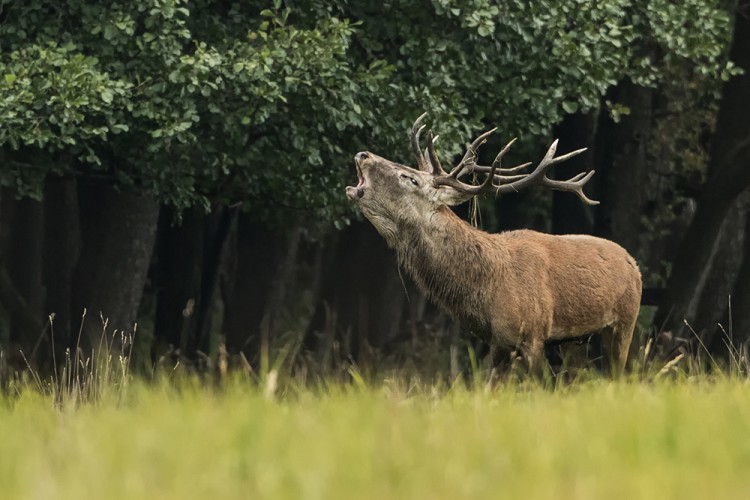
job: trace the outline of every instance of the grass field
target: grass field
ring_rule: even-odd
[[[300,389],[289,386],[272,395],[265,387],[240,381],[210,386],[187,382],[145,385],[133,380],[126,390],[110,391],[91,403],[56,405],[52,397],[27,389],[0,402],[0,498],[116,499],[153,498],[373,498],[656,498],[747,498],[750,491],[750,388],[745,381],[727,378],[713,381],[684,380],[658,383],[591,381],[551,390],[518,383],[502,385],[494,389],[438,388],[394,381]]]

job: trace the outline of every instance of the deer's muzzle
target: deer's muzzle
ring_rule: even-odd
[[[356,201],[364,196],[364,189],[366,181],[362,171],[361,164],[370,156],[365,152],[360,152],[355,155],[355,165],[358,177],[358,183],[356,187],[350,186],[346,187],[346,193],[348,198],[353,201]]]

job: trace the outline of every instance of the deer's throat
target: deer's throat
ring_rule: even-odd
[[[445,207],[446,213],[438,212],[427,218],[427,222],[419,224],[404,224],[399,229],[399,237],[395,246],[400,262],[422,291],[439,306],[455,316],[475,322],[479,320],[479,313],[487,306],[488,282],[488,256],[481,251],[482,239],[486,239],[488,235],[468,225]]]

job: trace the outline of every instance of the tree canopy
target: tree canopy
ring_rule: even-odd
[[[731,23],[721,4],[692,0],[678,7],[664,0],[613,0],[602,2],[507,1],[472,0],[321,2],[232,2],[168,0],[89,2],[79,0],[14,2],[2,1],[0,74],[0,141],[5,159],[0,183],[17,187],[19,193],[39,196],[46,174],[107,176],[118,184],[142,186],[178,208],[242,202],[259,209],[258,199],[336,214],[351,152],[367,147],[397,150],[405,160],[405,130],[415,115],[428,108],[443,137],[442,148],[454,154],[484,121],[499,123],[504,134],[542,135],[566,113],[597,107],[604,91],[625,76],[644,83],[656,82],[676,59],[691,59],[696,72],[713,78],[728,74],[723,51]]]

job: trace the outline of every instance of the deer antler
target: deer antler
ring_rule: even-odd
[[[443,169],[441,165],[440,161],[435,149],[435,142],[439,136],[433,136],[432,130],[428,130],[428,142],[427,151],[429,158],[429,162],[432,167],[431,173],[434,175],[446,175],[446,173]]]
[[[462,174],[465,168],[476,164],[477,154],[478,148],[486,142],[487,138],[496,131],[496,127],[478,136],[468,148],[464,156],[457,166],[452,169],[449,176],[456,179]]]
[[[583,187],[594,175],[595,171],[581,173],[568,180],[562,181],[550,179],[546,176],[546,172],[551,166],[569,159],[585,151],[586,147],[555,158],[558,140],[554,141],[540,163],[530,174],[515,174],[532,164],[527,163],[510,168],[501,168],[502,159],[516,139],[512,140],[504,146],[498,154],[490,167],[476,165],[477,150],[496,129],[493,129],[479,136],[469,147],[460,163],[448,174],[436,174],[433,185],[438,186],[449,186],[461,192],[472,195],[488,192],[492,192],[496,194],[505,194],[511,192],[516,192],[533,184],[538,184],[556,190],[574,192],[585,203],[589,205],[596,205],[600,202],[588,198],[583,192]],[[481,184],[477,185],[463,183],[457,179],[464,171],[488,174]]]
[[[545,173],[551,166],[569,159],[585,151],[586,147],[555,158],[558,140],[554,141],[540,163],[531,173],[517,174],[530,165],[530,162],[510,168],[501,168],[502,159],[516,139],[509,141],[498,154],[490,167],[477,165],[477,151],[497,129],[494,128],[480,135],[471,143],[459,164],[448,173],[443,170],[434,145],[436,138],[429,129],[427,147],[423,153],[420,146],[420,136],[426,126],[420,124],[427,115],[426,111],[416,119],[411,129],[411,146],[420,170],[432,173],[435,177],[432,184],[436,186],[449,186],[465,194],[475,195],[485,192],[493,192],[497,195],[521,190],[533,184],[538,184],[556,190],[574,192],[585,204],[596,205],[600,202],[588,198],[583,192],[583,186],[594,176],[595,170],[578,174],[572,178],[564,181],[549,179]],[[458,180],[461,175],[474,172],[486,174],[484,181],[477,185],[464,183]]]
[[[431,172],[432,168],[425,158],[425,157],[420,148],[420,136],[426,125],[420,125],[423,119],[427,116],[427,112],[425,112],[417,118],[412,127],[411,134],[411,148],[417,162],[419,170]]]
[[[425,125],[420,125],[423,119],[427,116],[427,111],[417,118],[412,127],[411,134],[411,148],[417,162],[419,170],[425,171],[437,176],[446,174],[442,167],[434,146],[437,136],[433,136],[432,130],[428,130],[428,145],[423,153],[420,148],[420,136],[422,132],[426,127]],[[429,156],[429,160],[425,159]]]

